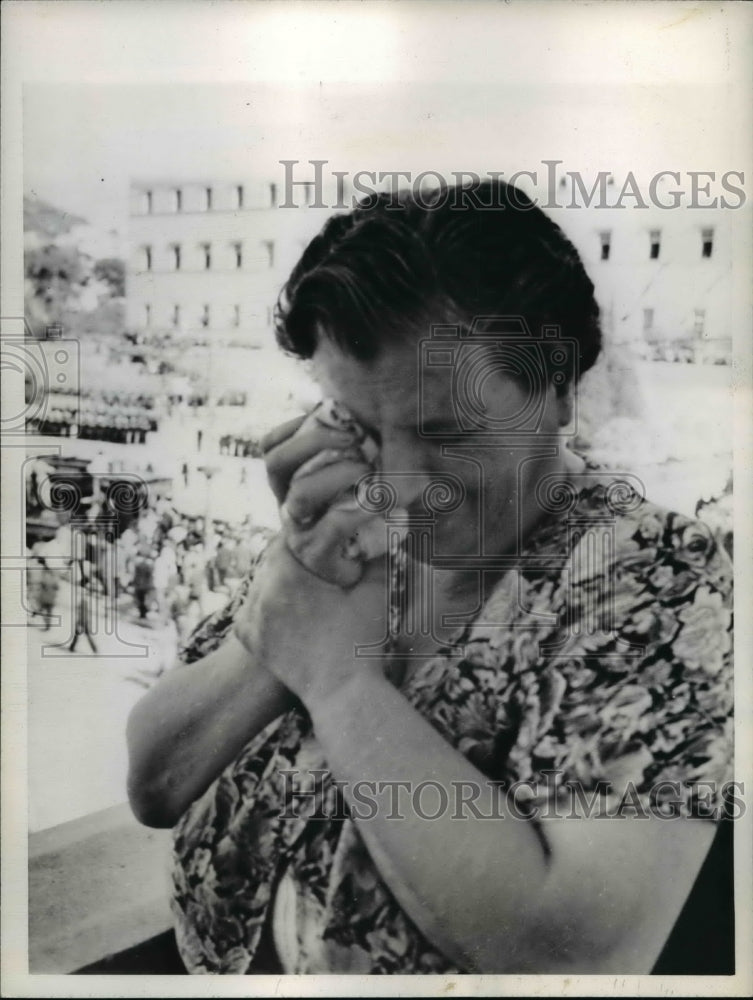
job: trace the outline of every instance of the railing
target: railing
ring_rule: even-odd
[[[154,937],[170,927],[168,864],[170,831],[148,829],[138,824],[125,803],[30,835],[29,842],[29,973],[69,973]]]

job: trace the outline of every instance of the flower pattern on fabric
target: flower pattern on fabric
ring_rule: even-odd
[[[678,782],[686,805],[694,801],[694,783],[732,779],[731,564],[706,526],[643,501],[626,504],[604,528],[610,493],[608,482],[596,482],[581,490],[568,519],[543,521],[529,540],[518,567],[502,576],[474,623],[458,631],[452,644],[415,668],[399,686],[411,705],[488,778],[505,786],[526,779],[548,788],[546,775],[557,771],[552,796],[573,781],[589,792],[606,783],[617,794],[629,784],[644,801],[660,783]],[[285,960],[288,973],[462,973],[432,945],[404,912],[376,870],[338,789],[331,783],[306,712],[297,708],[267,726],[187,812],[174,831],[174,910],[179,947],[188,970],[195,973],[254,973],[254,955],[275,894],[282,886],[293,901]],[[184,653],[186,663],[204,657],[223,640],[251,583],[253,572],[226,607],[199,626]],[[607,541],[596,561],[585,531]]]

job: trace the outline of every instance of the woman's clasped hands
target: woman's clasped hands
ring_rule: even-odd
[[[361,503],[356,485],[378,469],[378,446],[340,404],[327,400],[308,415],[285,424],[268,434],[263,444],[269,482],[280,505],[281,531],[264,553],[247,600],[233,623],[236,635],[252,655],[307,705],[337,689],[357,671],[382,670],[379,658],[357,657],[357,647],[377,644],[386,636],[388,609],[387,564],[387,530],[384,517]]]

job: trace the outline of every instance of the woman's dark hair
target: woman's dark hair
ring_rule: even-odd
[[[276,332],[279,346],[299,358],[311,358],[322,334],[344,351],[361,360],[373,359],[392,341],[415,341],[428,337],[436,324],[460,326],[461,335],[478,328],[479,319],[500,318],[523,317],[533,337],[541,338],[543,328],[559,328],[559,339],[575,341],[578,363],[569,367],[564,384],[593,366],[601,348],[601,330],[594,288],[573,245],[559,228],[522,191],[497,179],[475,187],[440,187],[429,194],[409,191],[371,196],[348,213],[331,217],[305,250],[282,291],[276,308]],[[551,351],[545,354],[549,375]]]

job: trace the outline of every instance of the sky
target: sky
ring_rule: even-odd
[[[165,179],[282,178],[281,159],[326,159],[331,170],[513,170],[540,168],[542,159],[558,159],[570,170],[652,173],[659,170],[743,170],[751,161],[745,130],[741,128],[745,39],[736,5],[669,3],[473,3],[445,2],[297,4],[142,2],[11,4],[23,60],[14,48],[22,97],[22,188],[109,230],[126,228],[128,183],[133,178]]]
[[[283,176],[282,159],[326,159],[330,170],[503,170],[533,169],[545,159],[563,160],[563,169],[653,172],[662,169],[734,170],[733,145],[726,120],[718,115],[719,95],[715,88],[687,84],[637,88],[621,84],[599,89],[567,84],[556,89],[477,84],[387,84],[375,91],[369,84],[324,84],[314,87],[259,84],[207,84],[157,85],[29,84],[24,92],[24,189],[95,221],[122,225],[129,179],[208,179]]]

